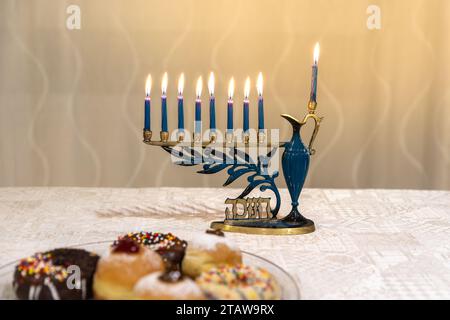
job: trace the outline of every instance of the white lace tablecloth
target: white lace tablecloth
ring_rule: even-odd
[[[297,280],[303,299],[450,299],[450,191],[365,190],[340,190],[306,189],[301,196],[301,207],[304,214],[315,221],[317,230],[313,234],[293,236],[266,236],[235,234],[226,235],[238,242],[242,248],[271,260],[287,270]],[[223,218],[224,198],[238,196],[240,189],[211,189],[151,188],[143,189],[65,188],[0,188],[0,265],[41,250],[114,238],[126,232],[140,230],[172,232],[182,237],[191,237],[207,228],[210,221]],[[280,190],[284,201],[280,213],[289,211],[287,190]]]

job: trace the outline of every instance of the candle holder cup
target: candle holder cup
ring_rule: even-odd
[[[246,174],[248,185],[237,198],[226,198],[225,220],[221,221],[215,221],[210,224],[212,229],[235,232],[254,234],[287,235],[311,233],[316,229],[313,221],[304,217],[299,210],[299,199],[309,168],[310,158],[315,152],[313,145],[323,118],[316,115],[316,102],[309,102],[308,107],[308,112],[301,121],[287,114],[280,115],[292,125],[292,136],[290,141],[273,144],[258,132],[257,141],[253,142],[244,137],[243,142],[235,142],[231,132],[226,133],[224,142],[214,140],[206,141],[201,141],[201,135],[194,134],[194,142],[168,141],[161,136],[161,141],[151,141],[151,134],[144,130],[144,144],[161,147],[166,151],[171,154],[177,165],[188,166],[203,165],[202,169],[197,172],[203,174],[214,174],[226,170],[228,178],[222,186],[227,186]],[[281,163],[286,183],[291,199],[291,211],[282,218],[278,218],[281,202],[281,197],[275,182],[280,172],[268,172],[267,167],[279,148],[284,148]],[[314,122],[314,129],[307,146],[303,143],[300,133],[301,129],[311,118]],[[270,197],[247,197],[255,188],[262,192],[271,191],[275,197],[275,202],[272,206]],[[270,151],[259,154],[256,158],[251,155],[248,148],[264,148]],[[203,154],[199,154],[198,146],[204,150]]]

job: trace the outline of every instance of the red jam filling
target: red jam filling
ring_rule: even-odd
[[[113,253],[125,253],[134,254],[138,253],[140,249],[140,245],[134,241],[130,239],[122,239],[117,241],[112,250]]]

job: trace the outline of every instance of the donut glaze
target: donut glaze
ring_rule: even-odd
[[[22,259],[15,269],[13,284],[14,290],[18,298],[22,300],[58,300],[81,299],[88,299],[92,298],[92,285],[93,277],[99,257],[98,255],[81,249],[61,248],[41,253],[37,253],[32,256]],[[78,269],[80,273],[79,283],[74,276],[72,279],[71,275],[75,275]]]
[[[120,237],[115,243],[123,239],[130,239],[151,249],[158,252],[174,248],[179,246],[183,247],[187,247],[187,242],[180,239],[171,233],[148,232],[143,231],[135,233],[129,233]]]

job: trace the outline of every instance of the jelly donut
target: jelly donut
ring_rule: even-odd
[[[185,276],[181,275],[180,271],[168,271],[163,273],[159,272],[150,274],[140,279],[137,283],[134,288],[135,295],[137,299],[152,300],[204,300],[205,297],[202,291],[196,283],[191,279]]]
[[[65,248],[61,248],[41,253],[37,253],[32,256],[21,260],[15,268],[13,287],[18,298],[24,300],[58,300],[81,299],[88,299],[92,297],[92,285],[93,277],[99,257],[95,254],[81,249]]]
[[[201,288],[207,297],[211,299],[228,300],[275,300],[280,299],[280,288],[276,281],[270,273],[264,269],[247,266],[247,265],[240,264],[235,266],[223,266],[211,269],[201,274],[195,281]]]
[[[94,277],[94,285],[93,283],[94,297],[97,299],[133,299],[133,287],[140,278],[150,273],[160,271],[164,269],[164,264],[161,257],[156,253],[130,239],[122,239],[115,242],[108,253],[104,256],[100,258]]]
[[[224,264],[233,265],[242,263],[242,255],[240,250],[237,245],[225,237],[221,231],[213,231],[208,230],[205,234],[199,234],[189,242],[184,259],[182,263],[182,269],[183,273],[193,278],[195,278],[208,269]]]

